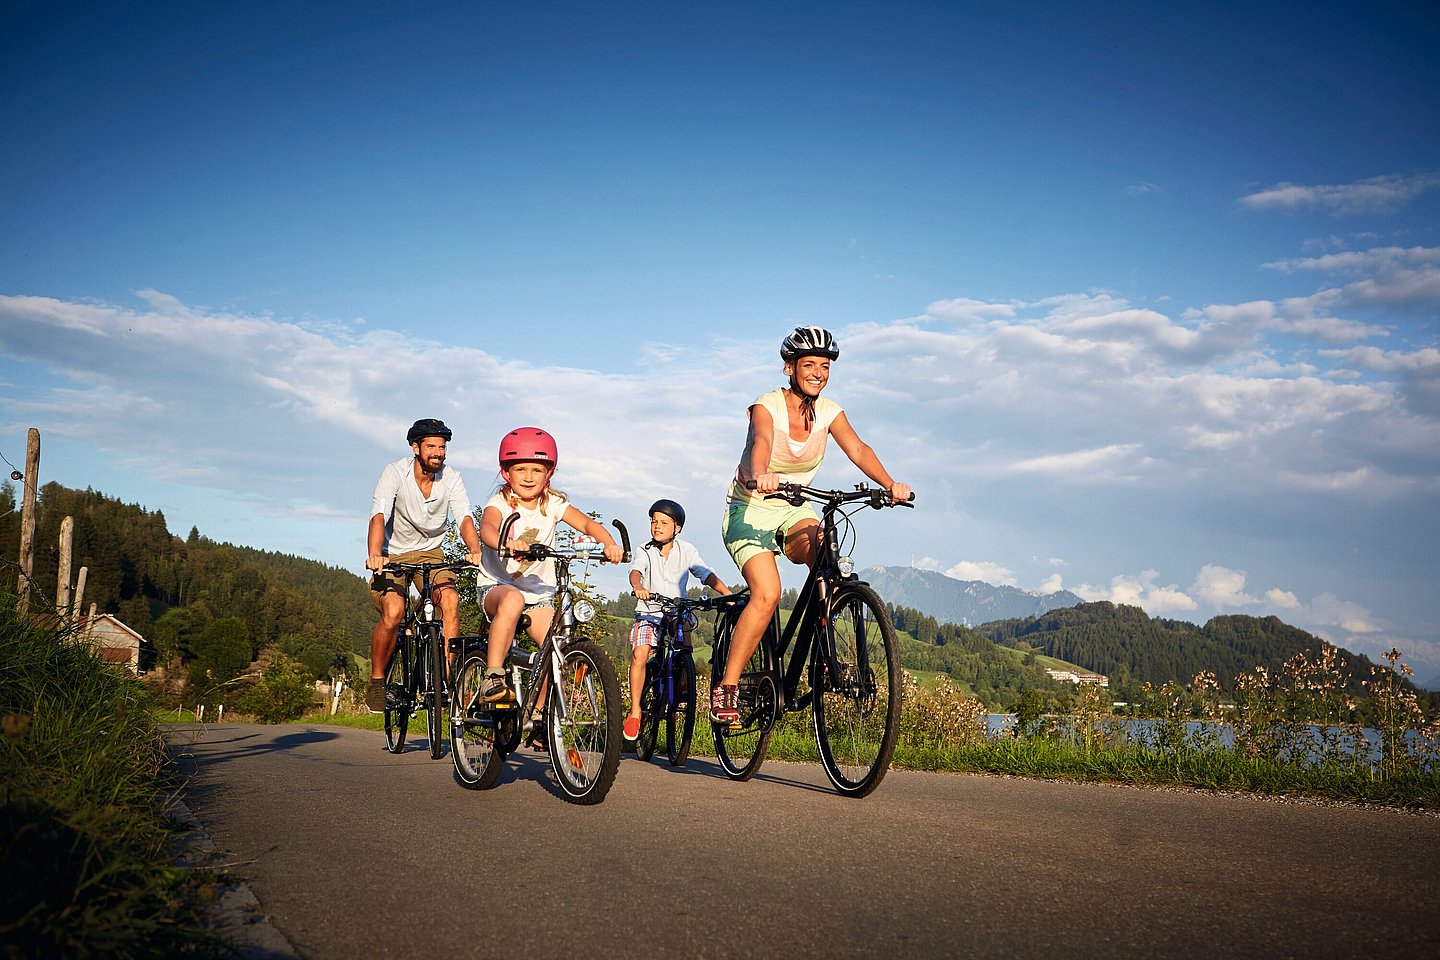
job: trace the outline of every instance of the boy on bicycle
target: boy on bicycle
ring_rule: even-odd
[[[678,538],[686,517],[683,507],[673,500],[661,499],[651,505],[649,512],[652,539],[635,555],[629,577],[637,602],[631,640],[633,650],[630,668],[630,711],[624,725],[624,737],[632,741],[640,735],[641,699],[645,678],[646,663],[651,649],[657,647],[663,607],[649,600],[651,593],[682,599],[686,594],[688,578],[692,575],[721,595],[730,593],[724,581],[705,565],[694,545]],[[688,615],[688,621],[679,623],[680,642],[686,646],[695,623],[693,615]]]
[[[370,586],[371,600],[381,617],[372,634],[371,676],[366,692],[366,706],[376,713],[385,711],[384,670],[397,641],[397,633],[405,614],[412,577],[381,572],[387,562],[416,563],[437,563],[445,561],[442,544],[450,519],[457,520],[469,563],[479,565],[481,548],[465,486],[458,471],[445,465],[446,451],[453,432],[440,419],[417,419],[406,434],[413,455],[386,465],[374,490],[367,536],[367,567],[373,574]],[[442,615],[442,632],[447,644],[459,633],[459,599],[450,570],[437,571],[431,579]]]

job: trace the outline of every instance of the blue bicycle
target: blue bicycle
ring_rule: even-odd
[[[683,766],[689,755],[696,713],[696,670],[691,647],[685,637],[695,625],[697,612],[721,607],[732,600],[728,595],[704,599],[672,598],[650,593],[647,599],[663,608],[656,651],[648,658],[641,701],[641,725],[635,748],[637,759],[647,760],[654,756],[662,723],[665,731],[665,752],[672,766]]]

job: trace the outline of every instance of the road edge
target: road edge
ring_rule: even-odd
[[[237,955],[244,960],[303,960],[302,956],[282,933],[274,927],[252,890],[222,862],[223,858],[199,820],[183,801],[176,798],[167,812],[169,820],[182,832],[174,840],[176,865],[188,869],[212,868],[223,875],[224,881],[219,888],[219,895],[207,911],[207,925],[236,948]]]

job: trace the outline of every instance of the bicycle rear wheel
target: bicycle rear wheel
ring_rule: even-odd
[[[495,715],[480,699],[480,690],[486,667],[484,652],[467,658],[457,673],[454,685],[454,695],[450,715],[450,736],[452,757],[457,777],[463,786],[470,789],[486,789],[494,784],[504,766],[504,750],[497,745],[500,736]]]
[[[659,669],[659,663],[652,660],[647,666],[641,701],[641,722],[639,734],[635,744],[635,753],[638,760],[648,760],[654,755],[660,723],[660,712],[662,699],[659,687],[660,681],[656,675]]]
[[[728,777],[742,782],[753,777],[763,763],[776,716],[777,694],[772,675],[773,661],[769,644],[763,639],[746,664],[739,681],[740,721],[736,727],[712,722],[712,730],[718,762]],[[712,654],[712,682],[717,682],[723,673],[728,658],[735,621],[740,611],[730,608],[718,626]]]
[[[592,641],[571,643],[563,652],[559,689],[550,691],[545,712],[550,761],[566,800],[573,803],[589,805],[601,802],[613,783],[620,760],[623,716],[617,674],[609,656]]]
[[[667,737],[667,755],[672,766],[683,766],[689,755],[694,727],[696,704],[696,678],[692,655],[686,650],[674,655],[673,668],[674,696],[674,706],[666,719]]]
[[[874,790],[886,773],[897,740],[902,696],[901,678],[894,630],[882,601],[869,586],[852,583],[838,590],[831,605],[830,628],[840,675],[830,675],[824,664],[816,663],[814,714],[816,737],[824,770],[838,792],[845,796],[864,797]],[[823,669],[826,674],[822,681],[818,674]]]
[[[406,637],[402,636],[397,637],[397,643],[387,663],[384,676],[386,703],[384,714],[384,725],[387,741],[387,750],[393,754],[402,752],[407,733],[410,714],[409,649]]]
[[[431,759],[439,759],[443,754],[445,728],[443,723],[445,662],[443,637],[439,626],[432,623],[425,627],[420,639],[426,652],[426,679],[429,692],[424,705],[427,710],[427,731],[429,739]]]

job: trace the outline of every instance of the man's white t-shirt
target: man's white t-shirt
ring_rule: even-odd
[[[685,596],[689,577],[693,575],[703,583],[714,572],[704,564],[697,550],[690,542],[676,538],[668,556],[663,555],[661,548],[652,542],[645,545],[634,557],[631,568],[641,572],[641,585],[649,592],[677,599]],[[650,601],[637,601],[636,618],[645,616],[658,618],[664,611],[660,604]]]
[[[497,551],[486,546],[482,550],[481,568],[477,575],[477,585],[482,589],[493,584],[506,584],[521,590],[527,605],[549,601],[557,590],[554,560],[549,558],[538,561],[511,559],[502,562]],[[552,489],[548,493],[548,502],[543,510],[538,507],[531,509],[521,505],[512,508],[502,491],[496,493],[485,503],[485,510],[494,507],[500,512],[502,525],[513,511],[520,514],[508,533],[508,538],[554,546],[555,532],[569,505],[569,501]]]
[[[445,466],[437,473],[428,497],[423,494],[414,477],[414,457],[410,456],[388,465],[383,469],[372,498],[371,516],[378,514],[385,516],[383,555],[393,556],[420,550],[429,550],[441,547],[450,519],[457,523],[470,514],[471,506],[461,475],[453,467]]]

